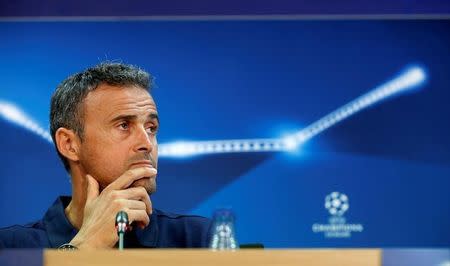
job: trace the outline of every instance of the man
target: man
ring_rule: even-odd
[[[159,128],[159,120],[156,105],[151,95],[152,79],[149,74],[133,66],[116,63],[102,63],[66,79],[58,86],[51,100],[50,120],[52,137],[57,151],[71,177],[72,185],[72,197],[60,197],[47,211],[42,220],[22,226],[16,226],[0,229],[0,247],[13,248],[35,248],[89,249],[112,248],[116,246],[118,241],[115,225],[116,214],[122,210],[127,213],[133,228],[125,235],[125,247],[131,248],[152,247],[204,247],[208,246],[210,224],[208,219],[197,216],[176,215],[153,209],[149,195],[156,191],[156,184],[158,149],[156,136]]]

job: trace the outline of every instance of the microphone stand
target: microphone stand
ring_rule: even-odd
[[[129,222],[127,213],[123,211],[119,211],[116,216],[116,223],[115,221],[116,228],[119,238],[119,250],[123,250],[124,246],[124,235],[126,231],[127,231],[129,226]]]
[[[119,232],[119,250],[123,250],[124,234],[122,231],[120,234]]]

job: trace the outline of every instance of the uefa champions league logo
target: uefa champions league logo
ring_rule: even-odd
[[[325,197],[325,201],[324,206],[330,215],[328,224],[323,224],[317,223],[313,224],[312,229],[313,233],[319,233],[323,232],[326,238],[347,238],[351,237],[352,232],[363,232],[363,227],[361,224],[347,223],[344,215],[349,209],[349,199],[347,195],[343,193],[337,192],[332,192]]]
[[[325,197],[325,207],[329,212],[332,215],[342,216],[348,209],[349,207],[349,203],[348,198],[345,194],[337,192],[333,192]]]

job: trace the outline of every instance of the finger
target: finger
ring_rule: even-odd
[[[122,208],[123,209],[127,209],[132,210],[130,209],[139,210],[147,210],[147,206],[146,205],[143,201],[137,200],[124,199],[121,199],[117,200]]]
[[[155,168],[149,167],[140,167],[138,168],[130,169],[123,174],[113,182],[106,187],[105,190],[120,190],[126,188],[127,188],[135,181],[145,177],[149,177],[151,178],[157,175],[157,171]]]
[[[132,187],[134,188],[130,188],[123,190],[115,191],[115,194],[116,192],[118,198],[121,198],[133,200],[138,200],[143,202],[146,206],[146,210],[148,214],[152,214],[152,205],[149,194],[148,193],[143,187]]]
[[[99,196],[99,186],[98,182],[90,175],[88,174],[86,175],[87,187],[87,193],[86,202],[90,202]]]
[[[150,222],[150,218],[148,214],[144,211],[146,210],[128,210],[127,213],[129,218],[130,224],[133,222],[135,222],[139,224],[141,223],[145,226],[148,226]]]

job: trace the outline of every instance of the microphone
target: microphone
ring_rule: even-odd
[[[119,211],[116,216],[115,223],[116,228],[118,236],[119,236],[119,250],[123,250],[124,240],[124,235],[127,230],[128,230],[129,226],[129,222],[127,213],[124,211]]]

